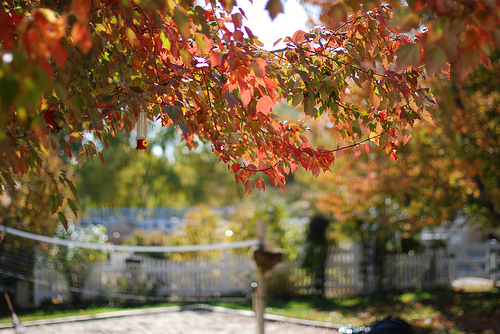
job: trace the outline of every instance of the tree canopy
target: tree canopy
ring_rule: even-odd
[[[407,142],[414,122],[421,119],[432,122],[427,106],[436,103],[425,83],[425,76],[447,71],[447,58],[458,59],[463,76],[482,62],[486,63],[493,42],[499,43],[500,35],[498,15],[500,4],[494,1],[409,1],[407,6],[395,1],[389,3],[349,1],[345,4],[314,1],[323,6],[323,26],[285,38],[276,50],[266,50],[243,21],[245,14],[232,0],[208,1],[202,6],[188,0],[18,0],[3,3],[0,12],[0,127],[1,183],[15,189],[14,174],[23,174],[44,169],[41,153],[53,149],[81,164],[97,155],[105,161],[97,141],[107,148],[107,138],[123,130],[131,132],[141,112],[146,112],[149,119],[159,121],[166,127],[172,126],[180,131],[187,147],[194,148],[201,142],[209,143],[218,160],[225,163],[247,192],[265,188],[266,181],[283,189],[288,175],[300,166],[316,175],[330,169],[339,150],[351,147],[369,149],[368,142],[381,143],[394,160],[400,141]],[[308,118],[324,118],[331,124],[330,128],[345,145],[336,147],[313,147],[306,136],[308,129],[303,121]],[[56,203],[62,206],[67,198],[60,188],[66,185],[73,189],[71,180],[64,176],[51,174],[50,182]],[[302,119],[295,119],[272,109],[278,105],[294,106],[303,111]],[[282,11],[280,0],[269,0],[267,8],[272,18]],[[353,99],[349,93],[358,86],[362,97]]]
[[[499,76],[500,65],[499,50],[492,54],[490,68],[480,68],[461,81],[456,73],[452,73],[451,80],[445,82],[436,80],[433,84],[439,106],[432,112],[435,117],[435,127],[416,124],[412,140],[398,152],[400,163],[382,159],[381,152],[372,151],[359,159],[345,159],[336,165],[333,173],[321,175],[317,186],[313,191],[318,209],[322,212],[333,213],[342,223],[342,232],[366,238],[375,233],[381,234],[387,239],[395,233],[402,232],[402,237],[409,237],[418,232],[424,227],[435,226],[451,222],[459,215],[466,214],[474,224],[480,222],[485,227],[500,227],[499,167],[500,163],[500,106],[499,102],[500,94]]]

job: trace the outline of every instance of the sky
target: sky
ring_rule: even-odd
[[[264,45],[267,48],[272,46],[274,42],[280,38],[293,35],[296,30],[307,30],[306,23],[308,17],[303,7],[299,4],[297,0],[282,0],[284,7],[284,14],[279,14],[272,22],[268,12],[264,9],[268,0],[254,0],[252,5],[249,0],[238,0],[238,6],[242,8],[248,19],[244,21],[244,25],[248,26]]]

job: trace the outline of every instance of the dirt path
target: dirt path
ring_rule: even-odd
[[[124,334],[138,333],[145,334],[158,334],[162,333],[175,334],[183,333],[196,334],[257,334],[257,326],[255,318],[234,312],[229,313],[210,310],[186,310],[176,312],[156,313],[132,315],[121,317],[84,321],[76,321],[27,327],[26,333],[47,334]],[[291,333],[310,334],[337,333],[335,329],[307,326],[287,322],[265,321],[265,333]],[[13,328],[0,329],[0,334],[8,334],[15,333]]]

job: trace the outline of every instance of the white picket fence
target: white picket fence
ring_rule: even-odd
[[[255,268],[247,256],[225,254],[221,260],[216,261],[191,260],[182,262],[144,257],[131,257],[124,253],[113,253],[111,259],[106,262],[95,264],[87,274],[85,287],[78,290],[82,295],[82,300],[92,300],[99,297],[107,299],[116,298],[135,299],[145,297],[155,298],[159,300],[169,297],[196,297],[245,296],[250,294],[252,290],[251,285]],[[56,270],[45,267],[35,267],[35,278],[34,303],[38,307],[43,301],[65,301],[71,299],[70,288],[64,275]]]
[[[210,262],[198,260],[179,262],[143,257],[138,261],[126,261],[128,255],[123,253],[115,253],[109,261],[95,265],[88,274],[85,287],[82,291],[84,299],[92,299],[97,297],[110,298],[115,296],[196,297],[247,296],[252,292],[251,283],[255,278],[255,269],[249,256],[225,255],[221,260]],[[500,279],[500,243],[485,242],[478,244],[468,244],[437,250],[427,250],[423,253],[387,255],[382,283],[382,290],[398,290],[425,287],[449,286],[454,279],[466,276],[490,278],[494,283]],[[350,249],[332,248],[327,261],[325,297],[331,298],[340,296],[372,293],[381,287],[376,285],[372,265],[359,244]],[[69,288],[64,275],[52,269],[37,267],[35,271],[35,306],[46,300],[65,300],[70,298]],[[314,294],[314,278],[309,275],[307,270],[292,264],[279,266],[276,270],[287,270],[287,275],[292,275],[291,283],[296,294]]]
[[[349,249],[331,248],[327,263],[325,282],[325,296],[329,298],[372,293],[381,288],[386,291],[419,288],[448,287],[455,280],[462,277],[479,277],[491,279],[492,284],[500,281],[500,243],[487,241],[483,243],[474,243],[450,246],[446,248],[435,250],[428,250],[418,253],[386,255],[382,285],[377,287],[373,265],[360,245],[354,245]],[[284,266],[281,270],[287,270],[295,277],[292,281],[297,294],[309,294],[314,293],[314,279],[308,275],[305,270],[297,266]]]

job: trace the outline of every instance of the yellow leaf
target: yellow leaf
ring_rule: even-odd
[[[126,35],[128,40],[131,45],[132,46],[136,46],[139,44],[137,38],[136,34],[134,32],[131,28],[127,27],[126,30]]]

